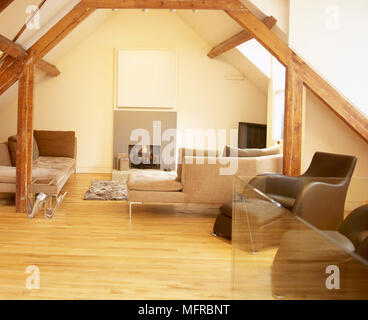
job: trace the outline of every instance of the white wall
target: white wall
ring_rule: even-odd
[[[75,130],[78,138],[78,171],[89,172],[107,172],[111,170],[113,147],[114,62],[114,48],[177,48],[179,55],[179,84],[178,125],[179,129],[227,129],[236,128],[239,121],[266,123],[267,113],[267,97],[247,80],[235,81],[225,80],[225,76],[240,74],[233,66],[224,60],[210,59],[206,56],[211,47],[204,41],[174,13],[167,11],[151,11],[147,12],[127,10],[114,13],[105,23],[59,61],[57,65],[62,74],[55,78],[46,77],[37,83],[35,93],[35,129]],[[0,107],[0,139],[4,140],[16,132],[16,101],[12,105]]]
[[[358,160],[348,192],[346,207],[348,209],[354,209],[363,203],[368,200],[368,144],[364,141],[338,117],[321,102],[317,96],[313,94],[310,90],[306,90],[305,125],[303,139],[303,169],[305,170],[309,165],[315,152],[320,151],[352,155],[356,156]]]
[[[290,0],[290,13],[289,38],[291,46],[324,77],[355,105],[368,116],[368,96],[366,92],[368,68],[367,58],[368,54],[368,44],[366,40],[368,35],[368,0],[311,0],[307,1],[299,0]]]

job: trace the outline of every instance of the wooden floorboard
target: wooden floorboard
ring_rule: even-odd
[[[16,214],[14,205],[5,201],[0,204],[0,299],[210,299],[233,299],[231,268],[232,252],[230,242],[210,235],[217,212],[216,208],[198,206],[135,206],[131,224],[128,218],[128,206],[126,201],[84,201],[82,198],[92,179],[107,179],[109,175],[98,175],[80,174],[75,178],[71,178],[65,187],[68,194],[63,204],[52,220],[45,220],[40,213],[32,221],[23,214]],[[40,290],[27,290],[25,284],[27,275],[25,271],[28,265],[37,265],[40,269]]]

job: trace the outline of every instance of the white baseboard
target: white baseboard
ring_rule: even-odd
[[[112,167],[77,167],[77,173],[112,173]]]

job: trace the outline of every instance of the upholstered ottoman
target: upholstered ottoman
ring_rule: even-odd
[[[131,219],[132,207],[133,204],[151,203],[184,203],[184,198],[183,185],[176,177],[176,172],[167,172],[159,170],[155,170],[145,169],[130,173],[128,177],[127,182],[129,205],[129,214]]]
[[[217,217],[214,226],[213,231],[213,235],[220,235],[231,239],[232,229],[232,203],[230,202],[220,207],[220,213]]]

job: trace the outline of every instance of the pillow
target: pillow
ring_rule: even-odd
[[[280,147],[279,145],[275,145],[271,147],[267,148],[259,149],[241,149],[229,146],[226,145],[224,149],[223,156],[224,157],[231,157],[229,156],[236,157],[258,157],[262,156],[275,155],[280,153]]]
[[[39,157],[39,151],[38,147],[37,142],[33,136],[33,161],[37,160]]]
[[[16,152],[17,136],[15,135],[8,138],[8,143],[9,151],[11,159],[12,166],[15,167],[16,165]]]
[[[177,181],[182,182],[181,180],[182,172],[182,166],[184,159],[185,156],[194,156],[192,157],[201,156],[205,157],[214,156],[219,157],[220,153],[216,150],[204,150],[196,149],[184,148],[180,148],[179,150],[177,168]]]
[[[368,239],[368,231],[363,231],[359,233],[358,236],[358,242],[359,244],[363,242],[367,239]]]
[[[40,155],[44,156],[61,157],[65,157],[74,158],[75,148],[75,131],[57,131],[39,130],[35,130],[34,135],[36,139]]]
[[[0,143],[0,166],[12,166],[11,158],[10,155],[9,148],[7,143]]]
[[[8,138],[8,146],[12,164],[12,166],[16,167],[16,157],[17,139],[17,135],[15,135]],[[37,143],[34,137],[33,138],[33,158],[32,156],[33,161],[37,159],[39,156],[39,151]]]

